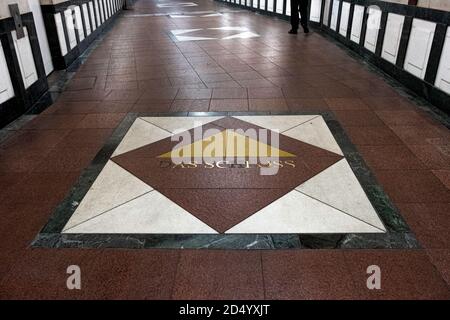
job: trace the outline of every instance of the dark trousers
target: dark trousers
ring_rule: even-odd
[[[301,25],[303,26],[307,26],[307,16],[308,4],[308,0],[291,0],[291,21],[292,29],[297,30],[299,27],[299,21],[300,23],[298,12],[300,12],[301,18]]]

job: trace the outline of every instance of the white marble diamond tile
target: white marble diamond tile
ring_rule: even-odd
[[[230,229],[225,233],[369,233],[386,232],[383,225],[347,162],[343,159],[304,183],[292,191]],[[186,233],[196,234],[217,232],[191,214],[114,163],[109,161],[65,227],[63,232],[70,233],[151,233],[155,234]],[[286,135],[304,142],[341,154],[342,153],[321,115],[301,115],[297,116],[240,116],[235,118],[270,129],[278,129]],[[144,117],[137,119],[115,151],[115,155],[129,151],[165,138],[179,130],[188,130],[224,117]]]
[[[141,119],[148,122],[153,124],[160,128],[168,131],[174,133],[177,131],[188,130],[193,128],[199,126],[224,118],[220,116],[218,117],[142,117]]]
[[[339,146],[333,136],[322,116],[319,116],[301,125],[286,131],[283,134],[290,137],[335,153],[340,155],[344,155],[343,154]]]
[[[292,116],[288,115],[283,116],[234,116],[234,118],[251,123],[255,125],[263,127],[272,130],[277,130],[281,133],[313,119],[319,116],[315,115],[294,115]]]
[[[109,160],[95,181],[64,228],[65,230],[115,207],[140,196],[154,189],[149,186],[113,162]]]
[[[150,123],[139,118],[137,118],[127,133],[114,152],[112,156],[116,156],[143,146],[171,136],[170,132],[168,132]]]
[[[338,162],[296,188],[299,191],[333,207],[385,231],[385,229],[377,214],[354,174],[346,159],[343,159]]]
[[[65,233],[116,233],[139,234],[151,233],[156,234],[181,234],[185,233],[206,234],[217,234],[216,231],[182,208],[155,190],[124,204],[114,209],[67,230]]]
[[[382,231],[368,224],[309,197],[295,190],[294,190],[269,205],[227,231],[226,234],[240,233],[245,234],[268,233],[355,233],[380,233]]]

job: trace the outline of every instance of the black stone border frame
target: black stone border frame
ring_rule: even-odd
[[[54,211],[48,222],[32,242],[31,247],[52,248],[118,248],[141,249],[155,248],[162,249],[313,249],[416,249],[420,246],[414,235],[365,163],[362,157],[350,140],[332,112],[326,111],[314,111],[301,113],[235,112],[187,112],[165,113],[129,113],[123,120],[103,147],[97,154],[89,166],[85,169],[76,183],[66,197]],[[309,234],[222,234],[216,235],[180,234],[61,234],[63,228],[82,200],[131,126],[138,117],[211,116],[242,116],[245,115],[321,115],[338,143],[357,178],[386,228],[387,233]]]

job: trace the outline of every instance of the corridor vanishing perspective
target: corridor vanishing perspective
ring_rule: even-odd
[[[351,43],[358,9],[352,1],[309,1],[309,33],[288,34],[290,23],[281,16],[291,14],[287,1],[242,1],[235,3],[207,0],[139,0],[126,3],[117,0],[98,12],[96,1],[81,1],[77,10],[61,4],[43,10],[43,27],[54,26],[54,35],[48,34],[49,54],[33,61],[36,78],[21,90],[30,96],[19,102],[15,74],[8,75],[11,83],[12,99],[0,104],[0,171],[0,299],[361,299],[450,299],[450,130],[447,80],[450,39],[442,21],[436,26],[434,43],[441,41],[442,54],[431,45],[424,49],[425,67],[414,64],[422,52],[411,53],[401,35],[410,32],[413,40],[422,23],[408,16],[396,42],[381,40],[399,17],[378,14],[383,27],[376,35],[362,27],[377,9],[399,8],[399,4],[364,9],[359,38]],[[82,273],[82,290],[67,290],[67,267],[77,265]],[[370,289],[367,284],[369,266],[378,266],[382,275],[382,288]],[[12,59],[1,47],[0,70]],[[67,10],[74,10],[74,29],[67,28]],[[34,55],[33,35],[40,32],[26,24]],[[9,111],[22,103],[20,114]]]

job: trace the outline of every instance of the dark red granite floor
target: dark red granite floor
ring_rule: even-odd
[[[290,26],[285,22],[250,13],[228,13],[221,17],[172,19],[166,16],[120,17],[113,28],[80,69],[55,104],[24,126],[16,129],[0,146],[0,298],[133,298],[166,299],[174,298],[287,299],[405,298],[409,299],[450,298],[450,131],[413,102],[402,96],[378,75],[318,34],[291,36],[286,33]],[[219,111],[319,111],[328,110],[333,112],[415,234],[423,248],[414,250],[301,250],[271,251],[155,250],[31,249],[30,243],[49,218],[50,214],[128,112]],[[174,42],[168,31],[174,29],[207,28],[224,25],[244,25],[262,37],[245,40]],[[80,265],[82,272],[82,291],[66,289],[66,267],[73,264]],[[382,290],[371,291],[366,288],[366,267],[375,264],[382,269]],[[172,10],[156,8],[152,0],[138,0],[131,14],[168,12]],[[200,6],[183,10],[211,10],[224,9],[211,0],[195,0]]]

